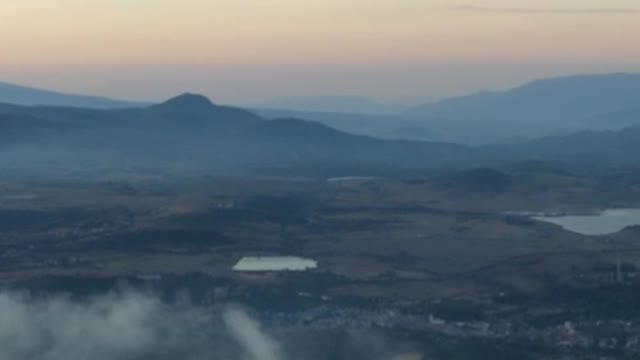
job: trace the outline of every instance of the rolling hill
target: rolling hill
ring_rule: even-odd
[[[620,130],[606,130],[600,131],[586,130],[566,135],[545,137],[512,144],[483,147],[483,149],[491,149],[498,152],[508,152],[513,156],[524,159],[548,160],[562,163],[569,167],[598,168],[611,168],[633,166],[640,166],[640,159],[635,154],[640,146],[640,127],[628,127]]]

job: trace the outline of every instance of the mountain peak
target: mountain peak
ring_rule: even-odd
[[[184,93],[184,94],[174,97],[159,105],[164,108],[176,109],[181,110],[209,110],[215,108],[215,105],[206,97],[202,95],[190,93]]]

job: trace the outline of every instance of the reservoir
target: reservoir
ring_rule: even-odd
[[[596,214],[580,215],[533,215],[532,218],[536,220],[555,224],[560,226],[567,230],[580,234],[593,236],[613,234],[631,226],[640,225],[640,209],[609,209]]]
[[[243,272],[266,272],[289,271],[304,271],[317,268],[318,264],[315,260],[298,257],[245,257],[241,259],[233,266],[232,270]]]

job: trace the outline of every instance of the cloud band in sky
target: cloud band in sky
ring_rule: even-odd
[[[491,7],[466,4],[453,6],[453,9],[462,11],[494,13],[511,13],[534,14],[640,14],[640,9],[628,8],[532,8],[510,7]]]

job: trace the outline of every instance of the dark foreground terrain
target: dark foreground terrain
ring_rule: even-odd
[[[54,294],[67,294],[69,301],[85,301],[114,291],[150,294],[165,304],[189,303],[207,313],[218,313],[229,304],[242,304],[267,328],[287,358],[334,359],[350,358],[413,359],[631,359],[640,355],[640,309],[636,306],[640,288],[635,269],[640,262],[639,229],[631,227],[613,235],[598,237],[583,236],[512,212],[589,212],[610,208],[635,208],[640,203],[640,170],[625,169],[592,174],[574,173],[539,163],[523,163],[503,168],[445,172],[419,176],[355,178],[200,177],[178,181],[122,174],[103,181],[26,182],[8,178],[0,182],[0,281],[8,293],[29,291],[35,303]],[[235,273],[231,267],[244,256],[292,255],[318,260],[318,268],[304,272]],[[160,358],[152,353],[138,358]]]

